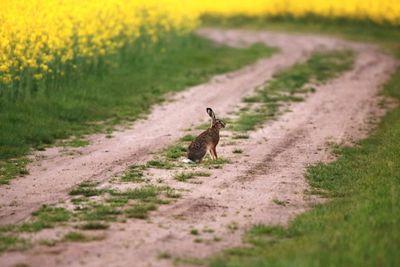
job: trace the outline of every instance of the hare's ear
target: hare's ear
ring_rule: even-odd
[[[207,108],[206,110],[208,114],[213,120],[214,122],[215,118],[216,120],[215,115],[212,109],[211,108]]]

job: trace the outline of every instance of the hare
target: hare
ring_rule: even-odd
[[[225,123],[221,120],[216,118],[214,112],[210,107],[205,110],[212,119],[211,127],[206,130],[196,137],[189,146],[187,155],[188,159],[194,162],[201,162],[206,153],[209,152],[213,160],[218,158],[216,151],[216,147],[219,141],[220,137],[219,135],[220,129],[225,127]]]

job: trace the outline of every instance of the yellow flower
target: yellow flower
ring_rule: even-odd
[[[71,63],[78,61],[84,64],[94,64],[100,58],[105,58],[109,55],[118,53],[119,49],[132,44],[144,34],[152,43],[157,43],[163,35],[173,31],[182,34],[190,32],[197,26],[199,16],[206,14],[225,16],[243,15],[250,16],[276,16],[289,14],[296,17],[302,16],[312,13],[320,16],[331,17],[345,17],[357,19],[368,19],[378,23],[387,22],[400,25],[400,0],[254,0],[250,1],[234,0],[85,0],[83,5],[81,0],[33,0],[29,1],[13,0],[1,0],[0,23],[0,72],[5,73],[12,72],[13,76],[1,75],[0,80],[0,88],[2,83],[11,83],[18,76],[23,78],[34,70],[35,74],[34,79],[42,79],[51,72],[53,76],[64,75]],[[151,43],[142,43],[143,48],[148,47]]]
[[[9,66],[7,64],[3,63],[4,64],[0,65],[0,71],[3,72],[7,72],[9,70]]]
[[[33,77],[35,80],[39,80],[43,79],[43,74],[34,74]]]

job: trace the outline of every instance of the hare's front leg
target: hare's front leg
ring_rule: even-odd
[[[210,147],[208,151],[212,160],[216,159],[215,158],[214,151],[213,147]]]
[[[212,158],[215,160],[219,159],[218,158],[216,150],[216,146],[213,146],[211,150],[212,150],[212,153],[214,157]]]

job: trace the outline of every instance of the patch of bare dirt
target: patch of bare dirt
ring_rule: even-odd
[[[27,218],[32,211],[44,203],[56,203],[68,198],[67,191],[85,179],[104,181],[125,169],[128,165],[149,159],[151,153],[169,145],[184,135],[184,129],[207,119],[204,107],[212,106],[220,118],[226,115],[237,107],[242,97],[251,93],[278,71],[306,59],[315,49],[348,47],[357,51],[357,58],[352,70],[325,85],[317,86],[315,93],[308,96],[304,102],[291,105],[290,110],[251,134],[249,139],[237,140],[234,144],[223,141],[217,152],[233,161],[220,169],[211,170],[211,177],[201,177],[201,183],[185,184],[172,180],[171,171],[158,171],[170,186],[188,190],[176,203],[160,207],[158,211],[152,213],[150,221],[131,220],[124,224],[114,224],[106,232],[106,240],[84,243],[62,243],[53,248],[36,247],[25,252],[9,252],[0,257],[0,266],[11,266],[18,263],[26,263],[30,266],[172,266],[172,261],[157,258],[160,253],[168,253],[175,257],[203,257],[227,247],[241,244],[241,238],[245,230],[256,223],[285,224],[296,215],[307,210],[312,200],[303,192],[308,188],[303,175],[307,166],[330,159],[329,143],[343,144],[365,137],[371,116],[381,114],[377,96],[381,84],[389,77],[396,65],[395,61],[372,46],[346,42],[331,38],[313,36],[236,30],[223,30],[203,29],[198,33],[217,42],[240,46],[259,42],[281,48],[281,53],[235,72],[219,76],[206,84],[200,85],[175,95],[174,101],[155,107],[148,119],[135,123],[131,129],[116,133],[112,139],[106,139],[101,134],[93,138],[93,144],[80,150],[81,155],[61,156],[57,153],[30,165],[30,176],[13,180],[10,186],[0,188],[0,223],[15,223]],[[234,147],[243,150],[243,154],[231,154]],[[190,234],[191,229],[198,229],[201,234],[197,236]],[[285,206],[276,204],[276,200],[284,202]]]

